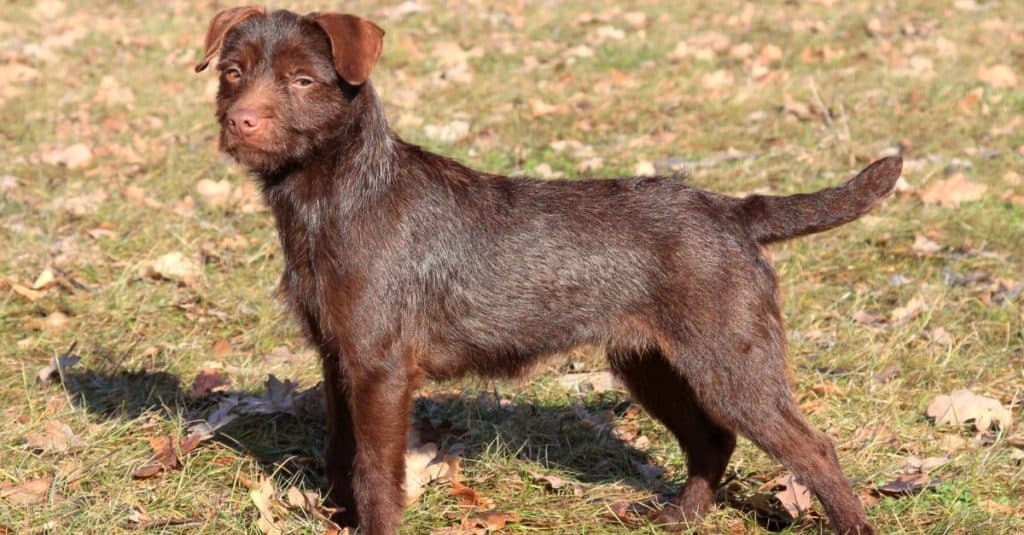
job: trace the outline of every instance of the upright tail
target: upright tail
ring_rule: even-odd
[[[740,200],[736,213],[745,221],[755,241],[765,244],[823,231],[851,222],[871,210],[878,202],[891,193],[902,170],[902,159],[896,155],[876,161],[842,185],[813,193],[788,196],[772,196],[752,195]]]

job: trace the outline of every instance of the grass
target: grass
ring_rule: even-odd
[[[1024,298],[1020,292],[999,300],[998,280],[1011,289],[1024,278],[1024,207],[1000,196],[1024,191],[1011,173],[1024,174],[1023,4],[1007,1],[949,3],[925,0],[875,7],[867,3],[636,2],[626,10],[604,1],[481,5],[423,0],[424,12],[390,17],[369,1],[350,2],[345,9],[374,17],[386,28],[385,55],[373,78],[395,128],[404,138],[491,172],[533,174],[540,163],[573,178],[585,154],[552,148],[553,141],[576,140],[604,160],[597,177],[632,173],[638,162],[695,161],[689,181],[717,191],[804,192],[839,182],[871,159],[902,145],[907,148],[906,181],[918,192],[958,165],[969,180],[989,187],[981,199],[954,207],[924,205],[913,192],[897,195],[869,217],[830,233],[773,247],[790,334],[791,379],[812,424],[834,436],[842,464],[858,491],[892,480],[909,455],[938,456],[947,436],[973,437],[970,430],[936,428],[923,413],[932,398],[963,387],[1000,400],[1020,423],[1024,384]],[[313,385],[318,365],[272,292],[282,263],[269,214],[244,208],[248,201],[212,207],[195,189],[200,178],[246,185],[245,173],[216,152],[210,74],[191,73],[211,10],[185,3],[81,2],[6,2],[1,8],[0,175],[7,176],[0,196],[0,348],[0,484],[53,477],[46,493],[27,505],[0,497],[0,525],[12,533],[133,531],[132,516],[191,521],[180,527],[152,524],[152,532],[255,533],[258,515],[245,482],[267,473],[280,490],[296,485],[322,491],[322,421],[283,414],[239,419],[186,458],[182,467],[142,481],[130,475],[150,457],[149,437],[178,432],[205,415],[213,402],[187,395],[193,377],[202,369],[221,365],[238,392],[259,392],[268,373]],[[611,503],[675,490],[685,477],[685,458],[663,430],[644,415],[634,415],[623,392],[573,393],[553,381],[576,360],[587,370],[601,369],[600,355],[585,352],[551,362],[529,383],[473,380],[425,387],[417,415],[461,430],[463,482],[520,519],[507,532],[619,533],[655,529],[626,526],[604,517]],[[1024,531],[1022,468],[1004,438],[989,446],[959,449],[942,468],[940,485],[904,498],[882,498],[868,509],[872,522],[884,533],[1012,533]],[[406,514],[404,531],[417,534],[457,524],[465,514],[444,483],[436,483]],[[730,477],[741,493],[754,493],[784,469],[744,440],[730,465]],[[201,260],[202,280],[190,286],[139,276],[140,267],[173,250]],[[53,420],[65,423],[83,442],[64,451],[32,450],[26,438]],[[468,51],[472,83],[435,82],[447,59],[433,52],[452,40]],[[724,505],[707,516],[706,533],[760,530],[753,514]],[[64,386],[39,386],[34,373],[74,342],[82,361],[67,371]],[[581,422],[609,410],[615,425],[634,424],[649,441],[642,448]],[[917,296],[928,306],[902,323],[857,323],[859,311],[887,317]],[[78,143],[89,146],[92,160],[74,169],[45,162],[52,152]],[[456,117],[470,122],[469,136],[450,143],[427,136],[426,125],[448,125]],[[979,80],[979,67],[1013,65],[1017,79],[1009,88]],[[318,532],[315,516],[292,510],[282,515],[288,533]],[[582,485],[584,495],[546,489],[533,473],[555,474]],[[48,267],[57,281],[35,300],[15,292],[13,285],[29,286]],[[757,74],[752,63],[767,44],[777,46],[782,55]],[[912,248],[916,234],[928,236],[943,248],[925,255]],[[824,524],[804,518],[786,529],[794,533],[819,532]],[[645,478],[635,466],[647,462],[668,468],[661,477]],[[728,38],[729,44],[707,54],[706,44],[709,31]],[[563,108],[535,118],[529,99]],[[328,10],[331,4],[284,4],[299,11]],[[66,323],[41,328],[54,311],[66,315]],[[684,58],[669,58],[679,41],[691,42]],[[749,58],[729,51],[743,42],[753,47]],[[181,215],[185,196],[194,198],[194,214]],[[931,339],[940,326],[951,336],[947,344]],[[974,282],[954,282],[974,272],[985,275]]]

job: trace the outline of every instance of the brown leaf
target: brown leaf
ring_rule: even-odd
[[[25,437],[29,446],[36,450],[54,452],[62,452],[66,451],[72,447],[81,446],[85,444],[83,440],[74,433],[71,428],[62,422],[55,420],[50,420],[45,425],[45,432],[41,433],[37,432],[30,433]]]
[[[0,499],[5,500],[18,505],[28,505],[46,498],[49,492],[52,481],[51,477],[44,477],[27,481],[21,484],[7,483],[0,483]]]
[[[997,88],[1014,88],[1017,84],[1017,76],[1012,67],[1003,64],[988,66],[980,66],[977,71],[977,78],[987,85]]]
[[[215,357],[222,358],[226,357],[233,353],[234,350],[229,340],[223,338],[216,341],[213,346],[212,349],[213,354]]]
[[[792,518],[796,518],[810,509],[812,504],[810,489],[795,479],[794,475],[788,473],[777,477],[767,483],[766,487],[773,489],[780,488],[774,494],[775,497]]]
[[[201,269],[197,262],[193,259],[188,258],[179,252],[171,252],[160,257],[146,268],[145,272],[150,278],[162,279],[177,282],[187,286],[193,286],[198,283],[201,276]]]
[[[91,148],[81,142],[67,147],[51,149],[40,154],[40,160],[44,163],[56,166],[64,166],[70,169],[77,169],[87,166],[92,160],[93,157]]]
[[[503,529],[508,522],[520,522],[520,516],[515,512],[488,511],[473,515],[465,519],[462,524],[463,528],[476,529],[484,529],[490,531],[495,531]]]
[[[72,354],[77,344],[73,343],[64,354],[57,357],[53,357],[48,365],[40,369],[37,373],[37,380],[41,385],[45,386],[55,379],[60,377],[60,371],[71,367],[75,365],[80,361],[80,357],[76,356]]]
[[[465,507],[475,507],[481,504],[483,500],[480,494],[475,490],[459,482],[458,479],[453,477],[454,478],[449,478],[452,488],[449,494],[458,498],[460,506]]]
[[[434,481],[449,475],[451,471],[451,465],[439,458],[437,445],[433,442],[413,445],[411,440],[405,455],[406,469],[406,478],[405,487],[408,505],[414,502],[425,492],[427,486]]]
[[[36,278],[32,285],[32,290],[44,290],[51,287],[56,283],[56,279],[53,270],[49,268],[45,268]]]
[[[584,492],[582,485],[565,480],[555,475],[548,475],[535,472],[530,472],[530,476],[536,480],[544,482],[547,488],[551,490],[558,490],[570,485],[574,495],[578,496],[582,496]]]
[[[1012,421],[1012,414],[996,399],[976,395],[969,390],[958,390],[949,395],[939,395],[929,405],[926,410],[927,416],[934,419],[936,425],[950,425],[957,426],[973,421],[976,429],[983,432],[989,430],[993,424],[1002,429],[1008,429]]]
[[[269,535],[279,535],[284,533],[285,526],[283,522],[275,511],[280,505],[275,496],[275,490],[271,479],[260,474],[258,481],[250,488],[250,497],[261,515],[257,522],[257,526],[262,533]]]
[[[555,377],[555,382],[566,389],[577,391],[598,393],[616,389],[616,382],[614,377],[608,370],[595,372],[565,374]]]
[[[936,181],[915,192],[926,205],[939,205],[947,207],[955,207],[964,202],[976,201],[982,199],[988,188],[987,184],[971,182],[966,179],[962,173],[956,173],[945,179]]]
[[[200,179],[196,184],[196,190],[200,199],[207,205],[213,207],[219,207],[227,205],[232,193],[232,184],[227,180],[213,181],[209,179]]]
[[[876,487],[876,491],[884,495],[895,497],[911,495],[925,489],[933,487],[937,485],[941,482],[940,478],[932,478],[925,474],[905,474],[898,477],[882,486]]]
[[[200,371],[194,379],[192,386],[192,395],[196,397],[202,397],[214,392],[222,392],[226,390],[230,380],[221,369],[209,368]]]
[[[912,246],[912,250],[922,256],[928,256],[942,249],[942,245],[921,234],[916,234]]]
[[[894,309],[891,314],[891,323],[895,325],[901,325],[911,320],[927,308],[927,302],[920,296],[915,296],[905,305]]]
[[[178,457],[173,446],[173,437],[169,435],[163,435],[150,438],[150,445],[154,452],[153,456],[147,464],[133,472],[132,476],[137,479],[143,479],[155,476],[163,470],[175,468],[178,464]]]

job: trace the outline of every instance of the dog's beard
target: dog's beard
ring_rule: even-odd
[[[302,140],[298,143],[293,142],[289,143],[280,140],[280,136],[270,136],[266,139],[255,143],[233,135],[222,129],[220,140],[220,150],[230,156],[237,162],[256,174],[267,175],[275,174],[280,170],[295,162],[303,160],[312,151],[312,146],[308,141]]]

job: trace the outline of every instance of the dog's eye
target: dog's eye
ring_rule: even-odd
[[[240,69],[234,67],[227,69],[224,73],[225,80],[229,82],[235,82],[241,79],[242,75]]]
[[[302,87],[306,87],[311,86],[314,82],[313,78],[305,77],[298,77],[292,82],[294,86]]]

